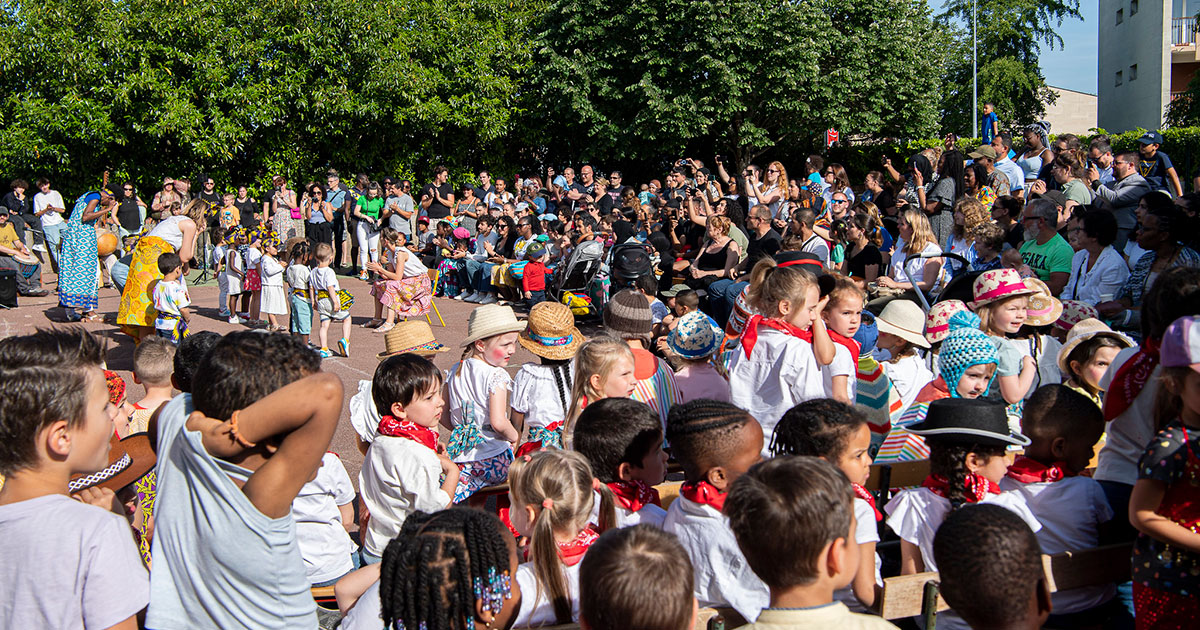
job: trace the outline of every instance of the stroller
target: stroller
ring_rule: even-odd
[[[603,297],[605,292],[593,290],[603,267],[604,245],[598,241],[592,240],[581,242],[572,253],[566,262],[556,270],[551,282],[550,292],[554,300],[572,307],[573,311],[579,308],[586,309],[586,313],[577,313],[577,315],[590,316],[598,315],[603,306],[603,300],[596,300]],[[575,299],[564,300],[564,296],[570,292]]]

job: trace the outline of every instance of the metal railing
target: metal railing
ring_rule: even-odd
[[[1197,37],[1197,22],[1195,17],[1177,17],[1172,19],[1171,23],[1172,33],[1172,45],[1192,45],[1196,43]]]

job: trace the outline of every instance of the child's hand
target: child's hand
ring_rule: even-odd
[[[531,299],[532,295],[532,291],[525,291],[523,292],[525,299]]]
[[[1030,356],[1024,356],[1022,360],[1022,367],[1021,371],[1023,372],[1030,369],[1035,369],[1036,371],[1037,366],[1035,360]]]
[[[825,296],[819,300],[817,307],[817,312],[823,312],[830,299],[831,294]]]
[[[125,517],[127,514],[122,503],[118,500],[113,490],[107,488],[97,487],[91,487],[83,490],[76,494],[72,495],[72,498],[86,504],[93,505]]]

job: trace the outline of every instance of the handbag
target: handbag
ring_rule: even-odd
[[[302,213],[299,207],[290,209],[291,218],[297,220],[302,219]]]

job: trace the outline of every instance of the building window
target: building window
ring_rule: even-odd
[[[1137,80],[1137,64],[1134,64],[1129,67],[1129,76],[1128,74],[1129,81]]]
[[[1123,23],[1124,15],[1124,9],[1118,9],[1116,13],[1116,24],[1119,25]]]
[[[1115,86],[1121,86],[1123,81],[1122,77],[1123,73],[1120,71],[1115,72]]]
[[[1138,12],[1139,6],[1139,0],[1131,0],[1130,2],[1129,13],[1130,17],[1134,16]]]

